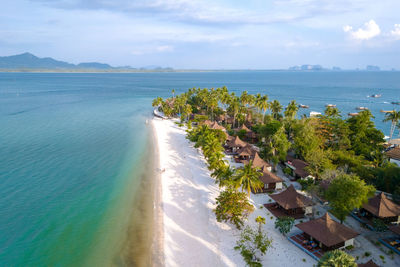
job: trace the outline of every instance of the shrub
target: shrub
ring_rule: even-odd
[[[290,217],[280,217],[282,218],[277,218],[275,222],[275,228],[279,230],[283,235],[285,235],[291,231],[292,227],[293,227],[295,222],[294,218]]]
[[[376,231],[381,232],[386,231],[388,228],[385,223],[381,220],[377,218],[374,218],[372,221],[373,227]]]
[[[328,267],[332,266],[333,267],[337,266],[356,267],[357,265],[354,258],[350,255],[340,250],[334,250],[324,254],[320,259],[318,263],[318,267]]]
[[[286,166],[283,170],[284,174],[291,176],[293,172],[291,168],[287,167]]]
[[[239,229],[244,225],[244,221],[255,208],[248,202],[247,194],[243,192],[239,192],[230,188],[220,193],[216,200],[217,207],[214,211],[218,222],[224,221],[228,221],[233,224]]]
[[[372,253],[368,251],[367,250],[364,254],[365,257],[369,257],[371,254]]]
[[[266,252],[272,243],[272,239],[268,238],[266,234],[262,231],[254,230],[247,226],[242,232],[240,238],[236,243],[234,249],[239,251],[248,266],[262,266],[260,262],[261,262],[261,256],[265,255]]]
[[[352,245],[350,245],[344,248],[348,249],[346,250],[351,250],[355,247]]]

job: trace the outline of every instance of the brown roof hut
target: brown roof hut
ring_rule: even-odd
[[[220,125],[215,121],[213,122],[208,126],[212,129],[221,130],[225,132],[226,132],[226,131],[225,127],[224,127]]]
[[[400,165],[400,147],[396,147],[391,149],[385,153],[388,158],[389,158],[390,162],[397,164],[399,167]]]
[[[375,217],[379,218],[383,220],[387,223],[400,223],[400,206],[388,199],[382,191],[381,193],[369,199],[367,203],[363,205],[363,210],[367,212],[366,217]]]
[[[260,157],[258,153],[257,152],[254,154],[253,163],[253,167],[262,169],[265,168],[270,171],[271,171],[271,165]]]
[[[269,171],[264,169],[262,173],[262,175],[259,179],[264,183],[264,192],[273,190],[278,189],[282,189],[283,181],[282,179],[273,173]]]
[[[247,144],[247,145],[241,148],[237,151],[236,161],[241,162],[245,160],[245,161],[249,161],[250,159],[254,157],[255,153],[257,153],[254,149],[250,144]]]
[[[309,164],[303,161],[304,160],[297,159],[288,155],[286,159],[288,161],[284,164],[291,169],[292,169],[293,174],[292,175],[296,180],[300,178],[305,178],[309,176],[310,175],[308,171],[305,170],[305,169]]]
[[[354,245],[354,238],[359,235],[359,233],[344,225],[337,222],[332,219],[328,213],[319,218],[306,222],[298,224],[295,226],[304,232],[307,238],[315,240],[323,250],[331,250],[349,246],[350,245]]]
[[[302,218],[306,214],[312,213],[312,209],[313,203],[311,199],[297,192],[293,185],[290,185],[286,190],[280,193],[271,195],[270,196],[276,203],[276,207],[282,211],[287,215],[296,218]]]
[[[232,152],[236,152],[241,148],[246,146],[247,144],[247,143],[243,141],[237,136],[227,141],[227,146]]]
[[[380,267],[372,260],[367,261],[369,262],[363,263],[358,264],[358,267]]]
[[[252,132],[251,130],[247,128],[245,124],[244,124],[239,128],[238,127],[237,131],[244,130],[247,132],[245,133]]]

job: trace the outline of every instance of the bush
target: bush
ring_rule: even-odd
[[[366,257],[369,257],[371,254],[372,253],[368,251],[364,253],[365,258]]]
[[[261,256],[265,255],[266,251],[270,247],[272,243],[272,239],[268,238],[266,234],[262,231],[258,230],[254,230],[247,226],[242,232],[240,238],[236,243],[234,249],[239,251],[248,266],[262,266],[260,262],[261,262]]]
[[[217,221],[219,222],[223,221],[232,223],[239,229],[244,225],[244,221],[255,208],[249,203],[246,193],[237,191],[232,189],[228,189],[220,193],[216,200],[217,207],[214,211],[216,215]]]
[[[372,220],[373,228],[378,232],[382,232],[387,230],[388,228],[385,223],[382,220],[375,218]]]
[[[350,245],[344,248],[348,249],[346,250],[351,250],[355,247],[352,245]]]
[[[290,232],[295,223],[295,219],[291,217],[279,217],[281,218],[277,218],[275,222],[275,228],[279,230],[283,235],[285,235]]]
[[[293,172],[291,168],[287,167],[286,166],[283,170],[284,174],[291,176]]]
[[[355,263],[355,259],[350,255],[340,250],[334,250],[326,253],[321,257],[318,263],[318,267],[328,267],[333,266],[331,267],[340,266],[353,267],[357,267],[357,264]]]

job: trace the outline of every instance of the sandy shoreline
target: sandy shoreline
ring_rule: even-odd
[[[156,213],[162,217],[162,223],[158,220],[157,225],[160,235],[156,235],[156,239],[163,244],[163,262],[165,266],[245,266],[240,254],[233,249],[240,231],[236,230],[232,225],[225,223],[218,223],[213,212],[215,205],[215,199],[219,194],[219,190],[207,169],[204,159],[200,153],[185,137],[186,133],[184,129],[179,127],[172,120],[163,120],[155,118],[152,122],[156,136],[159,154],[159,168],[166,170],[160,173],[160,183],[157,190],[160,195],[160,202],[155,204],[156,209],[160,208],[161,213]],[[265,208],[260,208],[263,204],[268,202],[269,198],[267,194],[251,195],[251,201],[257,209],[251,215],[247,224],[256,227],[255,218],[260,215],[266,218],[266,224],[262,227],[273,240],[273,246],[263,258],[263,266],[311,266],[317,262],[296,247],[291,243],[274,228],[274,220]],[[160,218],[156,216],[156,220]]]

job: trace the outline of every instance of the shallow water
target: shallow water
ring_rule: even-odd
[[[79,74],[13,73],[0,73],[0,266],[95,266],[126,265],[145,266],[150,261],[151,219],[152,200],[150,192],[154,189],[151,160],[150,128],[144,123],[151,113],[151,99],[157,96],[167,97],[171,95],[171,88],[181,93],[191,87],[217,87],[225,85],[233,91],[247,90],[252,93],[261,92],[268,94],[270,99],[278,99],[285,105],[292,99],[310,106],[310,110],[323,111],[324,105],[330,103],[337,104],[342,113],[353,112],[357,106],[368,106],[375,116],[377,126],[387,134],[391,125],[382,123],[383,115],[379,109],[392,109],[391,101],[400,101],[400,72],[379,72],[375,73],[359,72],[204,72],[200,73]],[[382,94],[381,98],[374,99],[366,97],[375,93]]]

